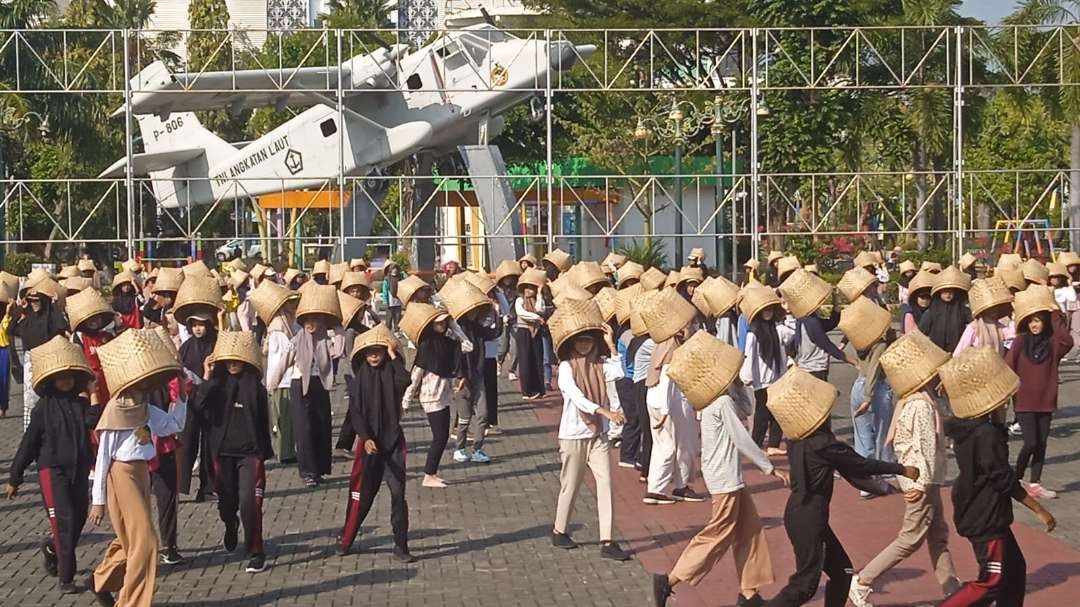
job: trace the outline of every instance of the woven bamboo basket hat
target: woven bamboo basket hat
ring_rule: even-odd
[[[237,258],[230,261],[227,265],[229,270],[239,270],[245,272],[249,270],[249,266],[240,258]]]
[[[466,278],[456,277],[447,281],[438,294],[439,299],[446,307],[455,320],[459,320],[472,311],[492,305],[492,301],[486,294],[475,287]]]
[[[250,276],[248,272],[235,269],[233,269],[230,274],[229,279],[229,286],[233,289],[238,289],[248,282]]]
[[[138,383],[148,388],[156,387],[181,372],[181,367],[176,357],[154,329],[128,329],[112,340],[98,348],[98,353],[109,391],[115,397]]]
[[[700,285],[705,279],[704,270],[699,266],[685,266],[680,269],[677,285],[689,282],[693,282]]]
[[[926,270],[920,270],[911,280],[908,285],[909,297],[909,301],[918,291],[927,290],[927,296],[929,296],[935,282],[936,275]]]
[[[667,276],[664,272],[655,267],[651,267],[641,274],[639,281],[646,290],[657,290],[664,286]]]
[[[414,303],[406,308],[399,324],[401,330],[412,343],[419,344],[419,339],[423,332],[434,320],[440,316],[446,315],[446,313],[429,304],[421,303]]]
[[[1024,278],[1028,281],[1043,285],[1047,284],[1049,276],[1049,271],[1047,267],[1035,258],[1028,258],[1021,266]]]
[[[320,274],[324,275],[328,275],[331,269],[331,265],[329,261],[324,259],[316,261],[311,272],[312,276],[318,275]]]
[[[177,293],[182,285],[185,277],[181,269],[177,268],[160,268],[157,278],[154,285],[154,292],[168,292]]]
[[[366,273],[364,272],[359,272],[349,271],[344,274],[340,287],[342,291],[345,291],[352,287],[359,286],[365,288],[370,292],[371,286],[371,282]]]
[[[738,306],[741,314],[746,317],[748,321],[753,321],[756,316],[761,312],[766,309],[773,306],[778,306],[782,303],[779,298],[772,289],[756,283],[750,283],[740,291]]]
[[[690,301],[703,316],[708,317],[712,317],[712,309],[706,296],[705,291],[714,279],[708,276],[703,282],[698,285],[693,294]]]
[[[844,274],[836,286],[841,293],[849,302],[853,302],[859,297],[863,295],[868,288],[875,284],[877,280],[874,274],[871,273],[861,266],[857,266],[844,273]]]
[[[529,285],[539,289],[543,287],[548,282],[546,273],[541,269],[533,267],[526,270],[521,274],[518,280],[518,285]]]
[[[57,282],[51,278],[45,278],[28,290],[29,294],[45,296],[49,298],[63,309],[65,307],[66,293],[66,289]]]
[[[819,275],[819,270],[817,264],[808,264],[803,267],[803,269],[817,276]]]
[[[301,295],[271,281],[263,281],[248,296],[259,317],[265,324],[269,324],[287,302],[298,299]]]
[[[417,275],[410,275],[398,282],[396,297],[401,301],[404,306],[408,305],[417,291],[431,286]]]
[[[723,277],[715,277],[714,279],[702,284],[695,292],[703,291],[710,308],[710,315],[716,317],[722,316],[732,309],[739,301],[740,289],[736,284]]]
[[[518,258],[519,265],[522,263],[526,263],[531,264],[531,267],[538,265],[538,261],[536,257],[532,254],[526,254]]]
[[[562,285],[554,296],[553,302],[557,308],[567,301],[573,300],[578,301],[587,301],[593,298],[592,293],[574,283],[570,282]]]
[[[23,289],[31,289],[42,281],[51,278],[51,275],[46,271],[39,268],[34,268],[26,278],[23,285]]]
[[[1048,288],[1038,285],[1033,285],[1015,294],[1013,304],[1015,325],[1019,328],[1022,323],[1031,316],[1042,311],[1050,312],[1059,309],[1052,291]]]
[[[94,374],[86,361],[82,348],[62,336],[58,335],[47,342],[30,350],[30,354],[32,374],[32,388],[39,393],[43,391],[43,383],[51,377],[64,372],[76,372],[82,375],[84,380],[88,382],[93,379]]]
[[[781,378],[767,389],[767,407],[780,425],[784,435],[793,440],[803,440],[824,424],[829,417],[838,392],[832,384],[814,377],[809,373],[793,365]]]
[[[603,270],[607,274],[614,274],[626,263],[627,259],[625,255],[618,254],[614,252],[609,252],[600,264]]]
[[[294,268],[287,268],[284,273],[284,281],[286,286],[290,285],[297,277],[305,275],[301,270]]]
[[[969,252],[965,252],[958,261],[958,265],[961,270],[966,270],[970,268],[977,262],[977,258]]]
[[[365,350],[374,347],[382,347],[387,348],[396,347],[397,343],[396,339],[387,326],[383,323],[379,323],[374,327],[357,336],[354,342],[353,350],[350,354],[350,361],[355,365],[357,357]]]
[[[337,294],[342,317],[341,325],[346,328],[364,308],[366,304],[364,301],[338,290]]]
[[[767,259],[767,263],[771,265],[772,264],[785,256],[781,251],[777,250],[773,250],[768,253]]]
[[[184,273],[185,277],[194,276],[202,276],[211,274],[210,270],[201,259],[182,266],[181,271]]]
[[[227,361],[238,361],[251,365],[261,376],[263,373],[262,352],[254,333],[249,331],[231,331],[223,330],[218,333],[213,353],[216,363],[223,363]]]
[[[973,316],[977,317],[984,312],[998,306],[1011,303],[1013,299],[1013,295],[1001,277],[997,276],[992,276],[987,278],[973,280],[969,295],[969,302]]]
[[[0,304],[6,304],[16,300],[18,296],[18,278],[5,272],[0,274]],[[4,273],[17,279],[13,285],[8,281],[6,276],[2,276]]]
[[[519,263],[513,260],[507,259],[499,263],[495,270],[495,278],[496,282],[500,282],[505,278],[511,276],[521,276],[522,271]]]
[[[142,264],[138,261],[134,259],[128,259],[123,262],[121,266],[122,270],[133,274],[137,274],[143,270]]]
[[[854,266],[865,268],[872,267],[877,265],[877,259],[871,251],[863,250],[857,254],[854,260]]]
[[[898,398],[903,398],[922,388],[935,377],[940,366],[950,360],[950,355],[935,344],[924,334],[916,330],[904,335],[889,346],[880,358],[880,363],[890,384]]]
[[[684,396],[694,409],[699,411],[705,408],[726,392],[734,380],[738,375],[743,362],[743,354],[736,348],[704,331],[698,331],[688,340],[674,351],[668,370],[669,377],[678,385]]]
[[[941,272],[942,268],[941,264],[937,262],[927,261],[923,261],[920,267],[920,270],[924,270],[931,273],[936,274]]]
[[[604,321],[598,306],[595,302],[587,301],[569,300],[550,317],[548,324],[555,350],[560,358],[564,358],[561,354],[562,348],[572,337],[588,331],[603,331]]]
[[[496,286],[496,282],[485,273],[471,272],[465,272],[463,276],[466,281],[486,295],[489,295]]]
[[[133,286],[133,288],[137,288],[135,275],[128,271],[124,271],[115,275],[111,284],[111,289],[114,294],[117,291],[119,287],[125,284],[129,284]]]
[[[782,257],[777,263],[777,274],[781,281],[792,272],[802,267],[802,265],[798,258],[792,255]]]
[[[996,268],[1017,267],[1023,265],[1023,259],[1018,253],[1004,253],[999,256]]]
[[[68,278],[62,280],[61,285],[65,288],[67,296],[70,296],[92,287],[93,283],[92,279],[80,276]]]
[[[566,272],[572,267],[572,259],[569,253],[566,252],[559,248],[555,248],[544,255],[543,260],[549,261],[551,263],[561,272]]]
[[[841,311],[841,316],[838,327],[857,351],[865,351],[884,336],[891,325],[891,316],[889,312],[866,297],[861,297]]]
[[[1069,276],[1067,268],[1064,264],[1055,262],[1047,263],[1046,265],[1048,272],[1048,277],[1060,276],[1068,279]]]
[[[558,275],[555,279],[548,282],[547,286],[553,298],[558,298],[564,287],[572,282],[568,276],[564,275]]]
[[[77,263],[77,268],[79,272],[96,271],[96,267],[92,259],[80,259]]]
[[[918,269],[914,263],[910,260],[905,260],[900,263],[898,268],[899,274],[904,274],[908,272],[916,272]]]
[[[932,295],[940,292],[946,289],[958,289],[966,292],[970,290],[972,281],[971,277],[955,266],[947,266],[941,273],[937,274],[931,291]]]
[[[617,291],[614,303],[614,311],[616,320],[620,325],[629,321],[632,304],[635,298],[643,292],[643,287],[636,283],[628,287],[620,289]]]
[[[959,418],[968,419],[974,418],[987,414],[1007,402],[1019,390],[1020,380],[995,349],[989,347],[967,348],[940,367],[938,372],[943,386],[949,397],[950,406],[954,415]]]
[[[367,269],[369,265],[366,259],[362,258],[353,258],[348,262],[348,266],[350,269],[354,268],[358,268]]]
[[[601,284],[609,284],[611,283],[598,262],[592,261],[580,261],[569,270],[567,276],[572,279],[575,283],[583,288],[588,289],[593,286]]]
[[[83,323],[97,316],[107,316],[110,320],[113,315],[113,310],[109,304],[99,292],[93,289],[86,289],[66,299],[65,309],[72,329],[78,331]]]
[[[80,273],[76,265],[64,265],[56,276],[60,279],[64,279],[80,276]]]
[[[705,261],[706,256],[704,249],[705,248],[699,247],[692,248],[687,256],[687,261]]]
[[[663,285],[665,287],[672,287],[678,284],[680,279],[680,272],[675,270],[670,270],[668,273]]]
[[[1018,266],[1007,266],[1007,267],[995,269],[994,275],[1002,278],[1010,290],[1018,292],[1026,289],[1028,284],[1024,277],[1022,269]]]
[[[328,318],[328,326],[332,327],[341,323],[342,317],[337,289],[331,285],[316,285],[304,290],[299,301],[296,315],[297,321],[302,323],[303,318],[310,315],[322,315]]]
[[[639,281],[645,270],[643,266],[636,262],[632,261],[626,261],[617,271],[617,277],[620,288],[625,288],[635,283],[630,281]]]
[[[631,302],[629,315],[631,332],[636,337],[648,334],[648,327],[645,322],[643,316],[644,312],[651,309],[655,301],[659,296],[659,291],[643,289]]]
[[[169,334],[169,332],[167,328],[161,325],[158,325],[153,328],[154,333],[155,333],[174,359],[179,360],[179,353],[175,338]]]
[[[779,288],[791,314],[797,318],[803,318],[812,314],[826,302],[832,293],[832,287],[822,279],[800,268],[796,270],[781,284]]]
[[[200,316],[212,320],[216,319],[218,312],[224,308],[221,291],[216,282],[209,274],[203,275],[189,275],[181,285],[176,297],[173,312],[178,323],[185,324],[191,316]]]
[[[327,283],[334,285],[340,285],[349,269],[347,262],[343,262],[339,263],[331,264],[328,274]]]
[[[672,289],[664,289],[653,301],[652,306],[642,312],[641,316],[651,337],[657,344],[672,338],[690,324],[696,317],[697,309],[682,296]]]
[[[1060,253],[1057,259],[1057,262],[1067,267],[1075,265],[1080,265],[1080,256],[1075,252],[1069,251],[1065,251]]]
[[[593,296],[592,301],[594,301],[600,309],[602,317],[606,323],[615,315],[615,302],[618,291],[612,287],[608,286],[603,288]]]
[[[743,264],[743,268],[748,269],[752,271],[757,271],[760,266],[760,262],[755,258],[750,258]]]

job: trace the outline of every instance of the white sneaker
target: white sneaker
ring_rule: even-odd
[[[873,592],[871,587],[867,585],[863,585],[859,580],[857,576],[852,578],[849,593],[849,601],[856,607],[874,607],[868,600],[869,595]]]
[[[1033,497],[1040,499],[1056,499],[1058,496],[1057,492],[1048,489],[1042,486],[1038,483],[1031,483],[1027,485],[1027,493]]]
[[[469,461],[470,458],[465,449],[459,449],[454,452],[453,456],[453,460],[460,463]]]
[[[470,461],[474,463],[489,463],[492,459],[481,450],[478,449],[474,451]]]
[[[1019,422],[1014,422],[1008,426],[1008,433],[1012,436],[1022,436],[1022,430]]]
[[[518,377],[516,373],[512,372],[509,372],[507,377],[509,381],[517,381]]]

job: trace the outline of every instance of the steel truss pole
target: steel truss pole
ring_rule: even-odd
[[[335,29],[337,61],[337,85],[338,141],[339,154],[338,163],[338,191],[337,195],[339,215],[339,246],[340,258],[342,262],[346,261],[345,256],[345,208],[344,195],[345,191],[344,170],[344,137],[345,129],[343,103],[343,99],[342,56],[342,38],[343,30]]]
[[[955,33],[956,46],[955,51],[955,80],[953,88],[954,124],[954,148],[953,169],[955,182],[954,187],[955,200],[952,206],[956,215],[956,244],[953,248],[954,257],[964,254],[964,239],[965,233],[963,199],[963,180],[964,176],[963,163],[963,111],[964,99],[962,49],[964,26],[955,26]]]
[[[758,105],[759,101],[758,72],[758,42],[759,28],[751,28],[752,48],[750,106],[750,159],[752,198],[751,202],[752,216],[749,225],[751,232],[751,258],[757,259],[760,249],[758,224],[759,214],[759,201],[758,132]]]
[[[124,98],[125,114],[125,153],[126,157],[125,178],[126,201],[128,211],[126,244],[128,259],[133,259],[135,255],[135,219],[133,170],[132,99],[130,68],[130,48],[129,39],[132,34],[131,30],[125,29],[121,32],[123,47]]]
[[[546,247],[549,251],[553,249],[555,245],[553,190],[553,154],[552,149],[553,145],[552,94],[551,69],[546,69],[545,96],[546,134],[546,173],[547,207],[548,213]],[[545,30],[546,49],[549,67],[551,64],[551,42],[552,34],[551,29]]]

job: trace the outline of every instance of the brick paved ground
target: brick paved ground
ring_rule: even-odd
[[[446,605],[647,605],[647,571],[667,570],[709,514],[706,503],[653,508],[640,505],[641,487],[632,471],[616,468],[616,526],[638,553],[634,562],[614,563],[597,558],[595,544],[568,553],[551,548],[547,539],[558,485],[558,459],[554,436],[560,404],[555,398],[526,405],[516,401],[507,384],[501,418],[507,434],[489,439],[490,466],[454,464],[444,456],[444,476],[455,484],[442,492],[419,487],[420,463],[429,438],[425,420],[415,410],[405,419],[410,455],[408,495],[412,522],[411,545],[420,562],[406,566],[391,562],[387,496],[383,493],[362,531],[357,553],[343,559],[334,555],[334,540],[343,519],[348,463],[336,459],[330,483],[313,491],[304,490],[293,468],[269,465],[265,524],[270,569],[259,575],[244,574],[242,555],[226,555],[220,547],[221,526],[213,503],[181,502],[180,544],[189,564],[159,569],[157,605],[421,605],[435,607]],[[1054,424],[1045,484],[1065,491],[1061,499],[1048,503],[1061,523],[1052,538],[1028,525],[1034,520],[1018,507],[1017,534],[1029,561],[1029,606],[1071,605],[1080,580],[1080,436],[1080,365],[1063,371],[1062,410]],[[0,605],[91,605],[89,595],[62,598],[40,568],[37,547],[46,529],[34,475],[30,475],[18,500],[0,504]],[[866,502],[840,482],[833,508],[834,527],[859,567],[893,537],[903,506],[898,495]],[[781,520],[786,492],[772,479],[750,471],[748,476],[768,534],[778,582],[791,572],[792,558]],[[874,595],[879,607],[917,605],[939,598],[924,553],[891,572],[883,593]],[[731,605],[737,588],[728,556],[698,588],[681,587],[672,605]],[[4,479],[21,431],[21,409],[17,396],[7,419],[0,420],[0,472]],[[108,527],[88,528],[78,553],[83,574],[95,565],[111,535]],[[595,499],[587,492],[577,504],[575,539],[595,542]],[[951,546],[963,577],[976,573],[967,542],[954,536]],[[833,378],[845,395],[853,375],[848,368],[836,368]],[[833,422],[841,436],[849,436],[849,424],[839,407]],[[777,584],[766,589],[766,597],[775,592]]]

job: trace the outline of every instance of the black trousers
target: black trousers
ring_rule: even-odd
[[[449,439],[450,421],[450,408],[448,407],[439,411],[427,414],[428,422],[432,432],[432,440],[429,446],[424,469],[425,474],[432,475],[437,474],[440,461]]]
[[[538,394],[542,395],[546,393],[546,385],[544,379],[544,360],[542,336],[539,331],[535,336],[526,328],[517,328],[517,352],[518,374],[522,395],[529,396]]]
[[[979,567],[979,579],[965,583],[961,588],[942,603],[940,607],[988,607],[993,604],[1002,607],[1023,607],[1026,582],[1026,562],[1022,552],[1011,530],[1007,528],[1002,537],[983,541],[971,541]]]
[[[637,460],[638,468],[643,476],[648,476],[652,449],[651,423],[646,402],[647,389],[644,380],[633,383],[634,396],[637,404],[637,414],[640,442],[640,447]]]
[[[189,408],[186,422],[181,441],[181,466],[179,472],[179,491],[185,494],[190,494],[195,463],[197,459],[201,462],[199,468],[198,476],[199,480],[199,493],[208,493],[213,486],[212,465],[209,449],[209,436],[204,427],[204,422],[197,416],[193,410]]]
[[[779,424],[767,407],[767,390],[763,388],[754,392],[755,400],[755,408],[751,433],[754,441],[759,447],[777,448],[780,444],[782,432]],[[766,431],[768,435],[768,441],[765,443]]]
[[[265,486],[265,469],[263,460],[259,456],[251,455],[245,457],[219,456],[214,460],[215,466],[219,516],[228,528],[235,528],[241,522],[244,530],[245,546],[249,555],[264,554],[262,530],[262,509]],[[239,512],[239,523],[236,517]]]
[[[1052,412],[1017,412],[1016,416],[1021,426],[1023,441],[1023,445],[1019,452],[1016,467],[1017,477],[1023,480],[1029,464],[1031,468],[1030,482],[1039,484],[1045,459],[1052,417]]]
[[[809,602],[816,594],[822,572],[829,576],[825,590],[825,607],[845,607],[850,589],[852,563],[829,525],[828,513],[829,501],[822,496],[812,496],[806,499],[801,494],[792,494],[788,501],[784,516],[785,529],[792,544],[796,563],[794,572],[783,589],[766,604],[770,607],[796,607]]]
[[[349,390],[345,390],[346,411],[339,430],[339,436],[335,448],[341,450],[351,450],[356,439],[356,433],[351,421],[351,410],[349,400]],[[345,379],[347,383],[351,383],[353,377],[346,375]]]
[[[76,568],[76,558],[75,551],[88,515],[90,490],[87,471],[76,471],[74,478],[70,478],[62,468],[41,468],[39,472],[39,482],[43,500],[49,520],[53,548],[57,558],[57,572],[60,583],[72,583]]]
[[[407,537],[409,524],[407,503],[405,495],[406,468],[405,455],[405,442],[402,438],[400,445],[389,451],[368,455],[360,444],[356,444],[354,462],[350,477],[350,487],[349,498],[346,510],[346,519],[340,540],[340,546],[347,548],[353,544],[361,526],[369,513],[384,479],[390,492],[391,522],[395,545],[408,551]]]
[[[636,463],[641,442],[641,430],[638,410],[639,406],[634,389],[634,383],[629,379],[623,378],[615,381],[615,387],[625,420],[622,431],[620,449],[620,462],[632,465]]]
[[[331,471],[332,455],[332,420],[329,394],[317,376],[309,380],[307,395],[303,394],[301,379],[294,379],[290,389],[290,414],[292,419],[300,473],[304,477],[328,475]]]
[[[828,381],[829,371],[830,370],[826,369],[821,371],[815,371],[809,372],[812,376],[823,381]]]
[[[499,397],[498,386],[498,363],[497,359],[489,358],[485,358],[483,365],[483,377],[485,398],[487,406],[487,426],[498,426],[498,401]]]
[[[178,451],[158,455],[158,467],[151,474],[151,487],[155,500],[158,512],[158,520],[160,539],[163,548],[177,548],[178,484]],[[200,468],[208,468],[212,465],[207,456]]]

